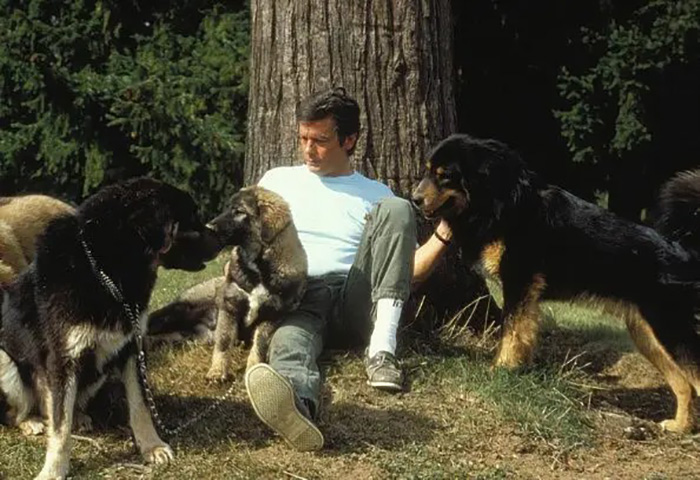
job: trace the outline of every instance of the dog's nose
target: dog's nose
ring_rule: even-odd
[[[418,210],[420,210],[420,209],[423,199],[422,197],[412,197],[411,199],[411,203],[414,208]]]
[[[424,197],[417,189],[412,193],[411,200],[412,204],[417,208],[420,208],[423,202],[424,198]]]

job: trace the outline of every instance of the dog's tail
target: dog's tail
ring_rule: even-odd
[[[700,259],[700,168],[692,171],[681,172],[667,182],[661,190],[656,225],[657,230],[671,240],[678,242],[687,250]]]

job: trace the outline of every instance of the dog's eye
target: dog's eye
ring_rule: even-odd
[[[447,174],[443,171],[442,172],[438,172],[436,175],[436,180],[439,186],[446,186],[451,183],[451,180]]]

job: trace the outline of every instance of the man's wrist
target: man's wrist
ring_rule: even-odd
[[[433,233],[434,236],[442,243],[447,246],[448,246],[451,244],[451,240],[445,238],[438,233],[436,229]]]

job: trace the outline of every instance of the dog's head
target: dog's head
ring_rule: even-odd
[[[222,242],[227,245],[246,245],[257,244],[258,246],[268,244],[291,222],[291,215],[288,205],[278,194],[259,186],[250,186],[242,189],[233,195],[223,212],[208,224],[219,236]]]
[[[505,145],[495,140],[484,140],[475,138],[465,134],[455,134],[443,140],[431,152],[425,165],[424,175],[419,184],[412,193],[413,202],[427,218],[440,218],[451,219],[465,214],[471,215],[487,211],[497,216],[503,206],[518,189],[518,182],[524,179],[525,168],[519,156]]]
[[[696,256],[700,256],[700,169],[678,173],[664,184],[660,192],[657,216],[655,223],[655,227],[668,238],[679,243]]]
[[[149,178],[137,178],[106,187],[87,199],[79,209],[84,231],[94,248],[124,249],[138,251],[167,268],[177,268],[187,270],[201,270],[205,262],[215,257],[223,246],[216,234],[205,226],[198,214],[196,204],[188,193],[168,184]]]

